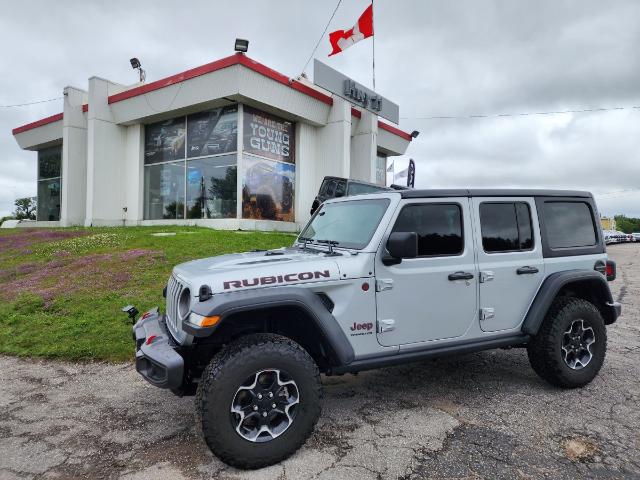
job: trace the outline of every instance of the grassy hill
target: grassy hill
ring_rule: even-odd
[[[162,290],[174,265],[188,260],[234,252],[281,247],[292,244],[294,238],[291,234],[250,232],[229,232],[193,227],[138,227],[132,228],[0,229],[0,353],[22,356],[51,357],[70,359],[94,359],[118,361],[133,358],[131,328],[120,308],[127,304],[133,304],[142,312],[157,305],[163,306]]]

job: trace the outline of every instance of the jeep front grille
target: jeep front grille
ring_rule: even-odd
[[[172,274],[167,285],[166,306],[166,322],[169,329],[175,339],[180,341],[184,338],[184,333],[181,328],[178,312],[179,299],[184,287],[180,281]]]

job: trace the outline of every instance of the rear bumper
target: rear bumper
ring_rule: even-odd
[[[615,322],[621,314],[622,307],[620,303],[618,302],[611,302],[606,304],[609,310],[609,316],[608,320],[610,320],[605,323],[607,324],[611,324]]]
[[[136,369],[149,383],[160,388],[175,390],[179,389],[183,384],[184,374],[184,358],[176,351],[176,347],[168,332],[164,318],[156,308],[146,313],[133,327],[133,336],[136,343]]]

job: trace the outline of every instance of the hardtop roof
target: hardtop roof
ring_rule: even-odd
[[[416,189],[412,190],[403,190],[398,192],[402,198],[426,198],[449,197],[565,197],[592,198],[592,194],[586,191],[568,190],[536,189]]]

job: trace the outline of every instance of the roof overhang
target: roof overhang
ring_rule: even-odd
[[[325,125],[333,102],[333,97],[298,80],[292,79],[253,60],[241,53],[233,55],[157,81],[116,92],[107,97],[115,123],[124,125],[147,123],[181,114],[190,113],[234,102],[243,102],[265,109],[291,120],[302,120],[316,126]],[[21,148],[35,149],[40,137],[47,138],[58,135],[57,140],[62,138],[62,113],[17,128],[12,131]],[[387,123],[379,122],[379,138],[382,142],[382,148],[392,154],[403,154],[412,139],[410,135]],[[352,107],[352,117],[361,118],[361,112]],[[85,104],[82,111],[87,112],[88,108]],[[35,130],[36,134],[24,135]]]

